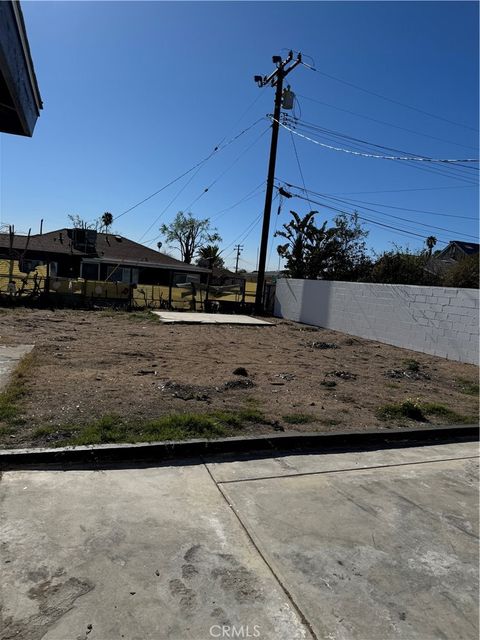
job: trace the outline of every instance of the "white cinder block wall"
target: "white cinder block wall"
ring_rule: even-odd
[[[459,361],[478,364],[479,350],[479,290],[435,287],[286,279],[280,279],[276,286],[274,316],[331,329],[397,346]]]

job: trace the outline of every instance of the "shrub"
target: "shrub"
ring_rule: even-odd
[[[464,258],[451,267],[445,275],[442,283],[444,286],[464,288],[479,288],[479,255],[472,255]]]

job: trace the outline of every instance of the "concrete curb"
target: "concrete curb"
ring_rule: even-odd
[[[478,425],[453,425],[449,426],[415,429],[328,433],[277,434],[249,437],[236,437],[214,440],[197,439],[184,441],[130,444],[112,444],[57,448],[0,450],[0,470],[43,468],[45,466],[63,468],[68,467],[97,469],[102,466],[109,466],[116,464],[131,466],[222,455],[249,457],[269,457],[273,455],[283,455],[307,451],[321,453],[385,449],[479,440],[479,429]]]

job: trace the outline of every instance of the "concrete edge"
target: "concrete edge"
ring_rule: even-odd
[[[0,470],[29,469],[47,466],[55,466],[64,469],[66,465],[83,468],[91,468],[118,463],[136,466],[141,464],[183,460],[208,456],[228,455],[234,457],[267,457],[305,452],[327,453],[421,446],[479,440],[479,425],[451,425],[439,427],[356,432],[275,434],[249,437],[234,437],[214,440],[196,439],[180,441],[128,444],[115,444],[80,446],[76,447],[0,450]]]

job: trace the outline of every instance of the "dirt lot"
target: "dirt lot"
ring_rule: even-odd
[[[0,344],[35,343],[34,352],[12,384],[17,385],[0,406],[0,447],[39,446],[73,442],[155,439],[155,430],[142,431],[144,422],[181,414],[217,420],[223,427],[210,435],[300,430],[310,431],[355,430],[417,425],[419,419],[431,424],[473,421],[477,415],[478,373],[476,366],[458,363],[326,330],[273,319],[273,326],[260,327],[213,325],[161,325],[153,315],[142,313],[61,310],[55,311],[19,309],[0,311]],[[111,424],[117,420],[129,425],[129,437],[115,432]],[[180,436],[176,430],[165,432],[164,438]],[[90,429],[100,419],[102,432]],[[87,429],[85,438],[78,440],[78,434]],[[199,435],[198,429],[192,428],[191,435]],[[401,403],[389,409],[384,405]]]

